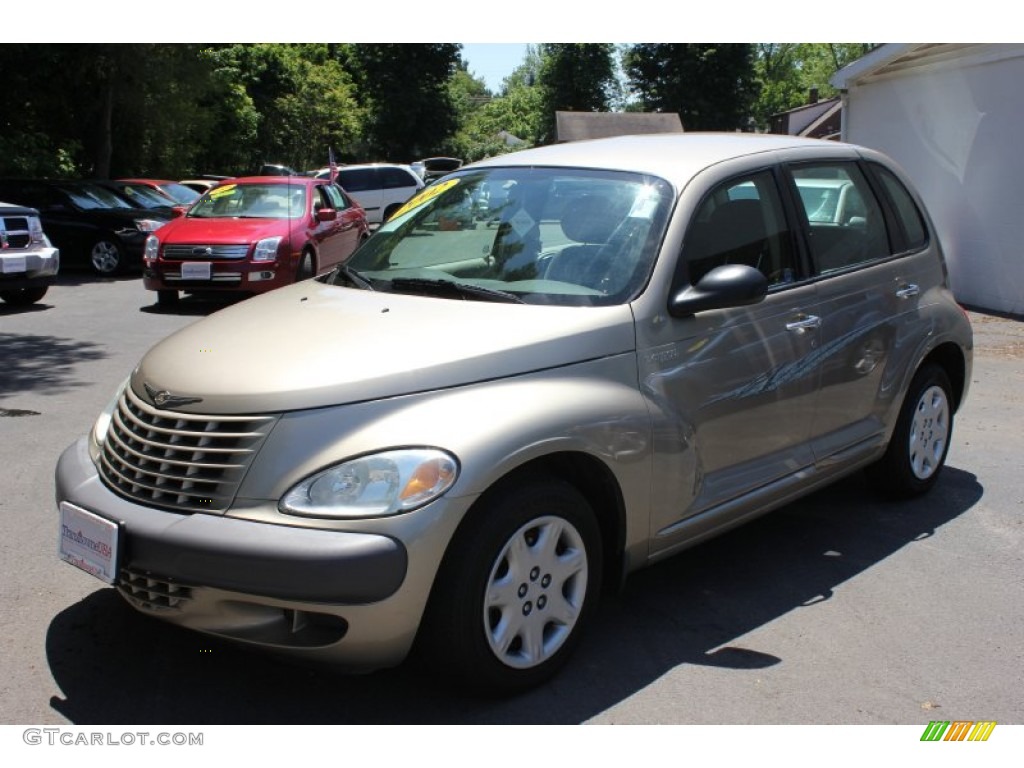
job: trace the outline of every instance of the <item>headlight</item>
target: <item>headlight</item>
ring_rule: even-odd
[[[279,507],[283,513],[311,517],[340,518],[374,517],[398,514],[424,505],[445,493],[455,482],[458,472],[458,463],[451,455],[436,449],[402,449],[378,453],[347,461],[324,470],[300,482],[281,499]]]
[[[114,412],[117,408],[122,394],[129,381],[127,377],[116,390],[113,396],[101,412],[90,433],[89,448],[90,455],[94,463],[98,463],[100,454],[110,426]]]
[[[144,259],[147,261],[157,261],[159,250],[159,239],[154,235],[149,235],[145,241],[144,254]]]
[[[151,232],[155,231],[164,225],[166,222],[160,220],[141,219],[133,221],[138,231],[147,232]]]
[[[253,261],[272,261],[276,258],[278,248],[283,237],[278,236],[276,237],[266,238],[257,242],[253,255]]]

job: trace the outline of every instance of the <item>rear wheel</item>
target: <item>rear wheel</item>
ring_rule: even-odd
[[[41,286],[37,287],[32,287],[0,291],[0,298],[6,303],[16,306],[22,306],[31,304],[37,302],[42,299],[47,292],[49,286]]]
[[[484,501],[453,542],[433,592],[422,639],[432,666],[445,668],[470,687],[488,692],[508,693],[532,688],[553,676],[573,651],[592,613],[600,590],[602,560],[599,528],[588,502],[571,486],[558,480],[537,479]]]
[[[887,494],[897,497],[908,497],[925,493],[936,483],[948,452],[953,426],[953,407],[952,390],[947,373],[936,364],[927,364],[918,370],[909,388],[887,451],[883,458],[868,469],[871,480]]]

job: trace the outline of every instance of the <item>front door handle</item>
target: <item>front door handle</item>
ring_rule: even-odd
[[[809,330],[818,328],[821,324],[821,317],[810,315],[800,315],[796,320],[786,323],[786,329],[796,333],[801,334]]]
[[[915,284],[909,284],[897,290],[895,295],[899,298],[906,299],[917,295],[921,292],[919,286]]]

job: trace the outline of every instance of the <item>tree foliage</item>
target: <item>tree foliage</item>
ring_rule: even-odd
[[[779,43],[761,43],[756,45],[756,69],[760,92],[753,111],[757,126],[763,129],[767,127],[771,116],[807,103],[811,89],[816,91],[819,99],[828,99],[837,94],[830,84],[831,78],[839,69],[867,53],[872,48],[872,44],[860,43],[835,43],[813,44]]]
[[[308,170],[326,164],[328,146],[344,161],[387,160],[405,162],[436,154],[452,154],[471,160],[553,140],[556,110],[641,109],[680,113],[686,130],[764,128],[770,115],[805,103],[809,87],[817,87],[822,99],[833,94],[828,81],[837,69],[870,50],[869,44],[635,44],[621,47],[627,94],[616,76],[616,48],[610,44],[548,44],[528,47],[523,60],[494,95],[468,71],[458,44],[10,44],[0,46],[5,101],[0,114],[0,175],[59,177],[144,176],[179,178],[201,173],[240,174],[269,161]]]
[[[456,127],[448,84],[460,61],[460,48],[459,44],[438,43],[432,44],[355,44],[347,47],[348,67],[354,76],[359,100],[365,110],[363,126],[366,153],[375,159],[396,161],[429,155],[441,150]]]
[[[600,112],[608,110],[615,83],[615,46],[611,44],[563,44],[542,44],[539,78],[542,97],[542,141],[554,142],[556,129],[555,112],[562,111]]]
[[[640,44],[629,46],[624,55],[623,67],[629,84],[641,109],[646,111],[679,113],[685,130],[746,130],[757,93],[754,65],[754,50],[751,44]]]

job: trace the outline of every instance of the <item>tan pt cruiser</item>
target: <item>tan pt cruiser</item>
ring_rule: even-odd
[[[926,492],[939,477],[972,369],[972,332],[950,289],[939,241],[919,198],[897,166],[879,153],[851,145],[775,136],[687,134],[620,138],[528,150],[464,167],[420,192],[335,272],[221,310],[160,342],[140,362],[91,431],[62,455],[56,473],[61,558],[110,583],[138,610],[185,627],[273,650],[365,670],[399,664],[415,646],[439,667],[478,687],[509,692],[539,684],[564,664],[594,611],[600,592],[635,571],[863,468],[879,488],[902,497]]]

